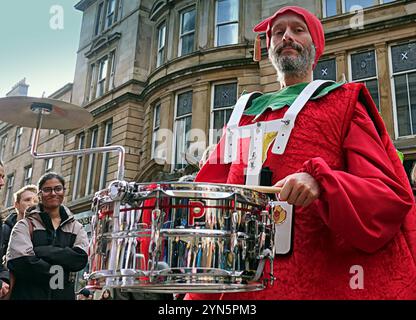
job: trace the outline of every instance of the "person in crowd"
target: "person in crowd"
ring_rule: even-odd
[[[271,185],[282,188],[278,197],[294,207],[294,224],[292,250],[287,254],[274,260],[274,285],[257,292],[213,294],[187,294],[187,299],[416,299],[416,220],[414,199],[407,176],[375,105],[365,85],[361,83],[326,83],[317,87],[314,93],[300,109],[292,107],[296,98],[307,95],[303,91],[312,81],[313,69],[324,51],[325,43],[323,27],[319,19],[306,9],[295,6],[286,6],[254,27],[254,32],[266,33],[266,43],[270,60],[276,70],[281,89],[276,92],[261,95],[249,102],[237,123],[241,129],[254,123],[259,127],[263,124],[279,119],[280,126],[274,132],[274,138],[264,135],[265,155],[261,160],[262,168],[271,172]],[[197,182],[245,184],[247,179],[250,138],[240,138],[236,159],[224,162],[226,151],[224,136],[196,177]]]
[[[92,300],[93,296],[90,290],[86,288],[82,288],[77,294],[77,300]]]
[[[40,204],[26,211],[25,218],[17,222],[12,231],[6,257],[7,266],[14,278],[14,283],[11,294],[11,300],[75,300],[74,279],[74,273],[81,270],[86,266],[88,258],[87,253],[88,241],[87,234],[82,225],[76,220],[71,212],[63,203],[65,192],[65,179],[53,171],[42,176],[38,183]]]
[[[0,299],[5,297],[8,295],[9,291],[9,274],[6,268],[4,267],[2,263],[0,263]],[[0,190],[5,184],[5,173],[4,166],[2,161],[0,161]],[[2,223],[1,219],[0,218],[0,227]],[[2,240],[1,237],[0,235],[0,240]]]
[[[111,300],[112,298],[111,292],[110,289],[106,288],[107,289],[104,289],[101,295],[100,301],[101,300]]]
[[[4,258],[7,251],[8,244],[10,237],[11,231],[14,226],[16,222],[24,218],[24,214],[27,208],[29,208],[38,204],[38,191],[36,185],[27,185],[20,189],[14,193],[14,205],[15,211],[8,215],[3,224],[2,229],[2,234],[1,253]]]

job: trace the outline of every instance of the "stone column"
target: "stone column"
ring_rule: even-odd
[[[195,157],[199,159],[206,148],[209,142],[210,114],[211,107],[210,102],[210,87],[209,83],[198,83],[193,86],[192,119],[192,132],[190,138],[191,139],[190,154]]]
[[[378,72],[378,82],[380,101],[380,109],[381,115],[385,123],[388,132],[390,136],[394,139],[394,120],[393,113],[392,96],[391,83],[389,75],[389,71],[388,66],[389,66],[388,49],[387,44],[384,42],[375,44]]]
[[[345,79],[347,79],[348,78],[347,73],[347,68],[346,57],[347,55],[345,51],[340,51],[342,52],[336,52],[335,55],[336,59],[337,75],[337,80],[340,81],[343,79],[343,75],[345,75]]]

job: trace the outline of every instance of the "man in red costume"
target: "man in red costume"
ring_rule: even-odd
[[[278,198],[295,206],[294,221],[294,234],[291,253],[277,258],[274,264],[275,285],[259,292],[215,294],[187,294],[188,299],[416,299],[416,217],[413,197],[409,183],[395,149],[367,89],[361,83],[335,83],[315,93],[298,114],[284,153],[278,154],[272,152],[273,143],[268,144],[263,165],[272,171],[272,184],[282,188]],[[266,32],[269,57],[277,72],[282,89],[275,93],[263,95],[253,100],[240,119],[239,126],[281,119],[295,99],[312,79],[312,71],[324,49],[325,42],[323,28],[318,18],[303,8],[291,6],[282,8],[253,28],[255,32]],[[249,139],[241,139],[237,159],[228,164],[224,163],[224,137],[197,176],[195,181],[219,183],[244,184],[247,165]]]

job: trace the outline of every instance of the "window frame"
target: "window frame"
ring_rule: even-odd
[[[12,207],[14,203],[13,198],[13,194],[15,179],[15,174],[14,172],[8,175],[7,174],[6,189],[5,200],[5,204],[6,208]]]
[[[113,50],[107,52],[89,64],[89,73],[88,77],[87,90],[85,94],[85,102],[91,102],[105,95],[114,88],[114,82],[116,71],[116,49],[111,49]],[[100,78],[101,72],[101,67],[106,60],[106,67],[105,78]],[[100,91],[102,87],[102,93]]]
[[[103,10],[105,3],[103,0],[102,2],[98,3],[98,5],[96,13],[94,29],[94,36],[98,36],[101,33],[103,29],[102,25],[103,19]]]
[[[221,81],[212,83],[211,90],[210,116],[209,135],[209,145],[211,145],[218,142],[214,142],[214,113],[216,112],[229,110],[233,110],[235,105],[231,107],[223,107],[214,109],[215,93],[215,87],[217,86],[229,84],[236,84],[236,102],[238,99],[238,81],[236,80],[229,80],[227,81]]]
[[[98,59],[97,66],[98,66],[97,71],[97,77],[96,92],[95,97],[96,99],[102,96],[106,93],[106,89],[108,74],[108,57],[109,59],[108,55],[104,55],[99,61]],[[105,70],[105,76],[106,77],[102,78],[102,74],[104,74],[104,68]],[[100,88],[102,88],[102,92],[100,92]]]
[[[22,136],[24,131],[23,132],[23,127],[19,126],[16,129],[15,140],[14,142],[13,155],[16,155],[19,151],[20,147],[21,139]]]
[[[155,159],[155,154],[156,142],[157,134],[160,128],[160,124],[161,119],[160,118],[161,102],[159,101],[155,103],[153,107],[153,117],[152,136],[152,142],[151,155],[151,159]],[[158,109],[159,117],[159,124],[157,127],[156,124],[156,109]]]
[[[109,54],[109,67],[108,65],[109,71],[108,87],[107,92],[113,89],[114,89],[114,83],[116,64],[116,50],[112,50]]]
[[[8,134],[6,133],[0,137],[0,161],[4,161],[5,158],[4,157],[6,154],[7,142],[8,138]]]
[[[346,0],[341,0],[341,8],[338,7],[338,0],[336,3],[336,13],[337,14],[328,16],[326,10],[326,1],[328,0],[321,0],[322,17],[325,18],[335,17],[341,14],[350,13],[350,11],[347,11],[346,8]],[[384,2],[384,0],[373,0],[373,5],[367,7],[363,7],[363,9],[371,8],[377,6],[388,3],[392,3],[398,0],[388,1],[390,2]],[[377,1],[378,2],[374,4],[375,1]]]
[[[240,25],[239,20],[240,22],[240,0],[236,0],[237,2],[237,20],[230,20],[226,22],[218,23],[217,22],[218,14],[217,16],[218,10],[218,5],[219,1],[233,1],[231,0],[215,0],[214,25],[215,25],[214,38],[214,47],[219,47],[231,45],[235,45],[239,43],[239,39]],[[237,24],[237,38],[235,43],[229,43],[221,45],[218,44],[218,32],[219,26],[231,25],[232,24]]]
[[[313,80],[316,80],[314,76],[314,73],[313,73],[316,69],[317,65],[318,67],[319,62],[330,60],[334,60],[335,62],[335,80],[333,81],[337,81],[338,77],[338,67],[336,57],[324,57],[326,58],[319,59],[315,68],[312,73]]]
[[[415,73],[416,69],[411,69],[394,73],[393,70],[393,64],[392,57],[393,59],[392,51],[392,47],[409,43],[416,42],[416,38],[405,42],[400,42],[390,43],[388,46],[388,59],[389,69],[390,83],[392,99],[393,116],[393,120],[394,130],[395,139],[404,139],[414,137],[416,134],[416,129],[413,135],[412,134],[408,135],[400,136],[399,133],[399,127],[397,110],[396,91],[394,80],[395,80],[395,76],[406,75],[410,73]],[[408,97],[408,101],[410,102],[409,92],[409,88],[407,93]],[[411,113],[410,114],[410,120],[412,120]],[[408,86],[408,77],[407,79],[407,88]],[[411,131],[413,131],[412,128],[411,126]]]
[[[196,8],[195,6],[191,6],[184,9],[179,12],[180,19],[179,20],[179,36],[178,53],[178,57],[193,53],[195,50],[195,39],[197,24],[196,26],[197,18],[197,13]],[[185,14],[194,11],[194,29],[191,31],[186,31],[184,34],[182,30],[184,13]],[[183,44],[182,46],[183,41],[182,41],[185,36],[190,36],[188,35],[193,35],[193,42],[192,49],[190,52],[184,53],[182,52]]]
[[[105,23],[106,29],[110,28],[117,20],[116,19],[116,14],[117,2],[119,1],[115,0],[107,0],[106,10]],[[114,5],[112,6],[113,10],[111,12],[109,11],[111,7],[110,6],[112,4]],[[109,19],[111,16],[111,20]],[[110,24],[109,22],[110,20]]]
[[[45,164],[44,171],[45,173],[51,171],[52,171],[53,167],[54,158],[47,158],[49,159],[45,159]]]
[[[156,45],[157,50],[156,55],[156,68],[160,67],[161,66],[165,63],[166,59],[166,49],[165,51],[166,45],[167,28],[167,24],[166,20],[165,20],[160,23],[156,29],[157,47]],[[163,46],[160,46],[160,33],[162,29],[164,29],[163,40]]]
[[[172,162],[171,160],[172,166],[171,171],[183,169],[186,165],[186,163],[183,167],[179,168],[176,168],[177,162],[176,164],[177,139],[178,125],[179,121],[183,120],[189,117],[191,120],[191,129],[189,130],[192,130],[192,126],[193,104],[193,95],[194,93],[191,87],[190,89],[181,91],[176,93],[175,98],[175,103],[174,124],[173,140],[172,157]],[[191,92],[192,99],[191,112],[184,115],[177,116],[178,107],[179,97],[182,94],[188,93]],[[184,136],[185,142],[186,145],[186,131]]]
[[[109,29],[117,23],[121,18],[123,10],[123,0],[104,0],[99,2],[97,6],[95,18],[94,23],[94,38],[100,35],[104,32]],[[114,9],[110,12],[110,8]],[[115,5],[111,6],[112,2]],[[110,19],[111,16],[111,21]]]
[[[366,49],[365,49],[354,51],[348,53],[348,66],[349,78],[350,82],[359,83],[359,82],[363,82],[366,86],[367,88],[366,82],[368,81],[375,80],[377,81],[378,101],[379,105],[375,105],[380,112],[381,108],[380,104],[381,100],[380,90],[379,79],[378,60],[377,56],[377,52],[375,48],[368,48]],[[376,75],[372,77],[357,79],[359,80],[353,80],[352,77],[352,60],[351,58],[353,54],[358,54],[368,52],[373,50],[374,54],[374,55]],[[375,103],[374,99],[373,100]]]
[[[32,183],[33,173],[33,168],[32,164],[25,166],[24,169],[23,184],[24,186],[28,185]],[[30,174],[27,174],[28,173]]]

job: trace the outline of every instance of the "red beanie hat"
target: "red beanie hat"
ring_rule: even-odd
[[[271,26],[273,22],[277,16],[290,11],[301,16],[305,22],[307,26],[313,42],[316,49],[316,54],[313,69],[317,63],[324,50],[325,44],[325,39],[324,34],[323,27],[319,19],[313,14],[307,10],[303,8],[296,6],[285,6],[277,11],[274,15],[264,20],[255,26],[253,29],[254,32],[266,32],[267,50],[270,46],[271,30]]]

